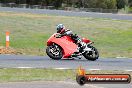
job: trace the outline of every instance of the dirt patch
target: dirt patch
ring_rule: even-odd
[[[23,54],[21,52],[17,52],[16,50],[12,48],[8,48],[1,46],[0,47],[0,54]]]

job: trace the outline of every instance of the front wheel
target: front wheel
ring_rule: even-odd
[[[55,44],[52,45],[47,47],[46,52],[49,57],[55,60],[57,60],[61,59],[63,55],[61,47]]]
[[[97,49],[95,47],[91,46],[88,47],[91,48],[91,51],[87,51],[82,55],[88,60],[94,61],[97,60],[99,58],[99,54]]]

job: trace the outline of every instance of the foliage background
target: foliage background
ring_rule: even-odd
[[[112,9],[120,9],[125,7],[126,6],[132,7],[132,0],[0,0],[1,3],[9,3],[24,4],[35,5],[50,6],[55,6],[53,7],[58,8],[63,7],[62,4],[67,7],[67,6],[81,8],[79,7],[92,8],[97,8]]]

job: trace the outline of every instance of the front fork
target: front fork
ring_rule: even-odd
[[[85,53],[87,51],[88,52],[92,51],[91,48],[87,47],[90,46],[92,46],[90,45],[94,43],[92,42],[91,42],[87,44],[83,42],[82,42],[78,43],[78,45],[77,52],[73,52],[75,53],[70,56],[72,57],[76,57],[80,59],[82,58],[83,53]]]
[[[93,50],[89,47],[95,42],[86,43],[82,42],[81,47],[79,47],[82,54],[86,52],[87,50],[87,52],[91,52]]]

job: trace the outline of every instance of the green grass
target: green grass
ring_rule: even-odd
[[[15,81],[13,82],[22,81],[61,81],[74,80],[75,78],[75,71],[71,70],[63,70],[47,69],[0,69],[0,82],[11,82]]]
[[[90,39],[95,42],[95,45],[99,51],[101,57],[132,57],[132,21],[117,20],[105,19],[96,18],[80,17],[76,17],[56,16],[49,15],[35,14],[17,13],[5,12],[1,12],[0,15],[0,44],[1,46],[5,46],[5,31],[10,31],[10,45],[17,50],[22,52],[28,55],[45,55],[45,52],[43,52],[46,47],[46,42],[49,36],[50,37],[55,31],[56,33],[56,25],[60,23],[63,23],[66,27],[70,29],[75,33],[79,34],[80,36],[89,38]]]
[[[0,82],[16,82],[31,81],[75,81],[77,72],[77,70],[70,70],[66,69],[68,70],[47,69],[24,69],[6,68],[4,69],[0,69]],[[132,77],[132,72],[126,72],[119,70],[121,71],[114,71],[103,70],[99,71],[87,71],[86,74],[130,74]]]

